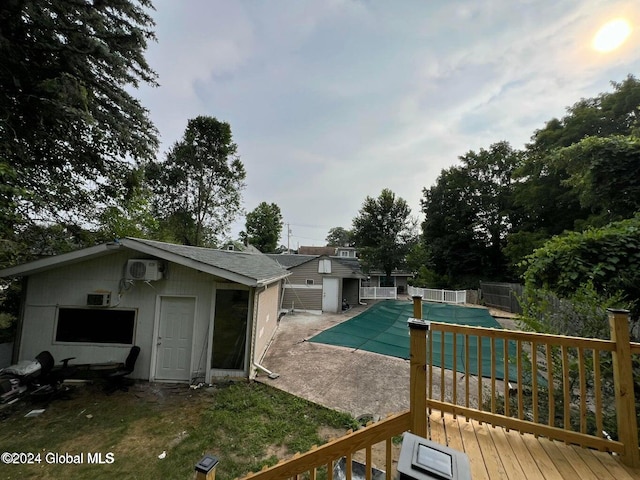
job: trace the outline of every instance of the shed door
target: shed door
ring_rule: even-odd
[[[191,374],[191,355],[195,309],[195,298],[185,297],[161,297],[159,323],[159,336],[157,340],[156,370],[155,377],[158,380],[189,381]]]
[[[339,298],[339,278],[333,278],[323,277],[323,289],[322,310],[326,312],[331,312],[335,313],[338,312]]]
[[[214,327],[212,345],[211,368],[215,370],[236,370],[245,371],[245,364],[248,322],[249,318],[249,306],[250,294],[249,290],[223,289],[216,289]]]

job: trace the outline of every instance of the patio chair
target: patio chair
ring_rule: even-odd
[[[135,367],[136,362],[140,352],[140,347],[136,346],[133,346],[130,351],[122,367],[110,373],[105,377],[106,383],[104,390],[107,394],[113,393],[115,390],[128,391],[128,388],[133,382],[129,379],[124,378],[132,373]]]

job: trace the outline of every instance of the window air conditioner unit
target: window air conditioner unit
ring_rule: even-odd
[[[131,280],[156,281],[162,279],[163,275],[162,263],[158,260],[138,259],[131,259],[127,261],[126,274],[126,279]]]
[[[102,292],[98,293],[87,293],[87,306],[106,307],[110,306],[110,302],[111,294],[110,292]]]

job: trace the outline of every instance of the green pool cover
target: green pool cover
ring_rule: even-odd
[[[314,342],[363,350],[409,360],[409,331],[407,320],[413,316],[413,303],[409,302],[387,300],[374,305],[359,315],[320,333],[309,340]],[[445,304],[423,303],[423,319],[440,322],[494,328],[503,328],[485,309]],[[478,373],[478,336],[469,336],[469,372],[474,375],[491,376],[491,346],[489,338],[484,337],[480,340],[481,350],[481,369]],[[495,340],[496,358],[496,378],[504,380],[504,340]],[[453,369],[453,333],[445,333],[444,350],[444,368]],[[465,337],[459,333],[456,340],[457,356],[457,370],[465,373]],[[441,345],[441,332],[433,332],[433,365],[440,367],[442,362]],[[515,361],[516,355],[515,342],[509,342],[508,348],[509,358]],[[516,381],[515,373],[509,367],[511,380]]]

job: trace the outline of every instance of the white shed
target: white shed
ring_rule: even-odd
[[[0,277],[24,277],[23,301],[16,342],[17,360],[33,359],[42,350],[49,350],[56,360],[75,356],[74,363],[123,362],[133,344],[142,349],[132,377],[163,382],[183,382],[206,381],[225,376],[252,377],[277,327],[281,280],[290,273],[263,254],[193,247],[127,237],[118,241],[41,259],[0,271]]]

